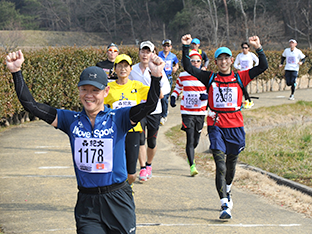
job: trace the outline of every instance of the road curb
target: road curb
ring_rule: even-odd
[[[238,163],[237,165],[242,168],[248,170],[254,171],[262,174],[267,176],[275,181],[276,181],[277,184],[286,186],[299,191],[306,194],[310,196],[312,196],[312,188],[308,186],[304,185],[301,184],[287,179],[279,176],[273,173],[268,172],[256,167],[252,166],[248,164],[242,163]],[[211,150],[209,149],[202,153],[211,154],[212,154]]]
[[[245,169],[255,171],[268,176],[277,182],[277,184],[287,186],[293,189],[297,190],[310,196],[312,196],[312,188],[301,184],[284,178],[277,175],[263,170],[247,164],[239,163],[238,162],[238,166]]]

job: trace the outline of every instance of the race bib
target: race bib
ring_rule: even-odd
[[[186,93],[184,97],[184,107],[187,108],[192,109],[196,108],[200,108],[201,103],[200,98],[199,100],[200,94],[198,93]]]
[[[136,105],[136,101],[132,100],[120,100],[113,103],[113,109],[117,109],[127,107],[131,107]]]
[[[165,63],[165,71],[171,71],[172,69],[172,61],[170,60],[166,60]]]
[[[113,139],[89,138],[75,138],[75,144],[74,159],[78,169],[85,172],[92,173],[107,173],[112,171],[113,163]]]
[[[296,60],[294,56],[289,56],[291,57],[287,57],[287,63],[294,64],[296,63]]]
[[[249,61],[248,60],[245,60],[241,61],[240,65],[241,63],[241,68],[244,69],[248,68],[249,66]]]
[[[237,102],[238,92],[237,87],[214,87],[213,90],[213,106],[216,108],[236,108],[237,106]]]

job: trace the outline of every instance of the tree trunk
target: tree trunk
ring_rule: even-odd
[[[245,12],[243,7],[243,3],[242,0],[237,0],[235,1],[239,1],[238,2],[240,6],[241,11],[244,18],[245,28],[245,33],[246,41],[248,41],[249,35],[247,34],[249,34],[248,30],[249,32],[248,25],[248,21],[247,16]]]
[[[152,31],[151,18],[149,12],[149,6],[148,5],[149,1],[146,1],[146,5],[145,3],[146,7],[146,10],[148,18],[149,28],[150,39],[153,41],[152,35]]]
[[[130,20],[131,30],[133,38],[133,42],[136,42],[136,38],[134,28],[133,20],[130,13],[128,12],[125,6],[124,1],[125,0],[120,0],[121,5],[121,9],[122,7],[125,13],[129,18]]]
[[[226,42],[228,46],[229,44],[229,22],[228,9],[226,0],[223,0],[224,8],[225,8],[226,24]]]
[[[253,21],[254,27],[256,30],[256,12],[257,4],[258,0],[255,0],[253,14]],[[257,35],[257,32],[253,32],[256,33]]]
[[[112,0],[113,6],[113,18],[114,32],[114,39],[118,38],[117,37],[117,29],[116,14],[116,5],[115,0]]]
[[[165,40],[166,36],[165,23],[163,23],[163,37]]]

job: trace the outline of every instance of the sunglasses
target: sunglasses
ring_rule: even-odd
[[[170,47],[170,45],[169,44],[165,44],[162,46],[166,47]]]
[[[197,62],[198,63],[202,61],[199,59],[190,59],[190,62]]]
[[[248,49],[248,47],[242,47],[242,49]]]
[[[118,52],[118,50],[116,49],[108,49],[108,51],[113,52]]]

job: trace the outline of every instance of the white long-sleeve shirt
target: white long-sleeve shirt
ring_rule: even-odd
[[[139,63],[134,65],[133,64],[132,69],[128,79],[132,80],[136,80],[141,82],[145,85],[150,86],[151,80],[150,69],[147,67],[143,73],[142,72],[139,66]],[[169,94],[171,90],[169,81],[164,71],[162,71],[162,78],[160,82],[160,87],[163,95]],[[150,114],[159,114],[162,112],[162,108],[161,103],[159,98],[155,111]]]
[[[255,64],[254,66],[257,66],[259,64],[259,60],[257,56],[253,53],[251,52],[247,52],[249,53],[245,54],[242,52],[238,54],[235,60],[234,65],[235,68],[241,71],[247,70],[252,68],[253,66],[253,62],[255,62]]]

